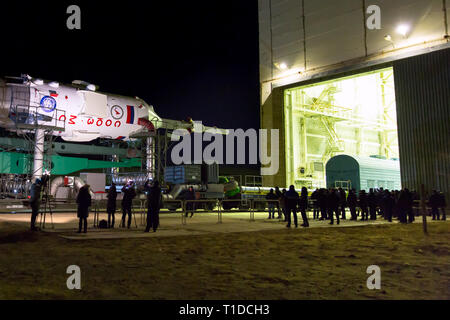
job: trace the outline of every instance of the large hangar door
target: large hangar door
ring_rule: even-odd
[[[399,148],[402,183],[404,187],[419,190],[421,184],[423,183],[428,191],[435,189],[443,191],[450,200],[450,49],[447,49],[394,62],[395,87],[397,111]]]

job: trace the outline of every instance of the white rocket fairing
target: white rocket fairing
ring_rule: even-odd
[[[100,92],[96,92],[95,86],[81,81],[75,81],[70,85],[65,85],[54,82],[46,82],[26,76],[21,83],[13,83],[0,79],[0,126],[13,130],[20,127],[25,128],[27,124],[41,127],[54,128],[53,134],[62,137],[65,141],[80,142],[87,142],[99,138],[118,140],[127,140],[135,133],[147,129],[154,129],[163,120],[155,113],[154,108],[141,99]]]

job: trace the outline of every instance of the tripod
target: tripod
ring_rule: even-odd
[[[48,181],[49,183],[49,176],[48,175],[44,176],[42,180],[43,184],[43,189],[44,193],[42,197],[42,201],[44,204],[44,209],[42,213],[41,211],[40,224],[41,229],[45,229],[46,223],[46,217],[47,213],[50,213],[51,222],[52,226],[52,229],[54,229],[53,214],[50,201],[49,189],[50,187]]]

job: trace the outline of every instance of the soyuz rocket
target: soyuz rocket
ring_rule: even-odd
[[[83,81],[75,80],[69,85],[53,81],[46,81],[26,75],[20,77],[0,79],[0,127],[13,131],[35,132],[35,150],[34,155],[33,178],[40,178],[43,172],[44,146],[46,132],[60,137],[64,140],[70,142],[88,142],[99,138],[115,140],[129,140],[160,128],[173,129],[185,129],[192,133],[194,126],[194,122],[163,119],[156,114],[153,107],[138,97],[130,97],[100,92],[97,86]],[[151,135],[147,135],[147,170],[150,171],[154,165],[153,150],[149,149],[153,144]],[[203,131],[211,128],[201,126]]]
[[[73,81],[71,85],[65,85],[54,81],[46,82],[40,79],[35,79],[27,76],[20,78],[15,78],[15,83],[0,79],[0,126],[12,130],[20,127],[25,128],[27,124],[45,128],[55,128],[53,135],[60,136],[63,140],[73,142],[86,142],[101,138],[116,140],[127,140],[135,133],[144,129],[153,130],[163,121],[155,112],[153,107],[138,97],[129,97],[98,92],[96,86],[82,81]]]

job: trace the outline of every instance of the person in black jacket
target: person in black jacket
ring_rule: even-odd
[[[82,227],[84,223],[84,233],[87,233],[87,219],[89,215],[89,208],[91,205],[91,200],[90,189],[89,191],[90,186],[86,184],[81,188],[80,188],[76,201],[78,205],[78,208],[77,215],[79,219],[79,226],[78,233],[81,233]]]
[[[368,207],[369,205],[369,210],[370,220],[376,220],[377,216],[376,218],[377,212],[376,213],[377,203],[377,197],[372,188],[371,188],[367,197]]]
[[[275,194],[273,189],[270,189],[270,191],[266,196],[267,203],[269,214],[268,220],[269,219],[275,219],[275,208],[278,207],[279,207],[279,203],[275,201],[279,200],[278,199],[278,196]]]
[[[191,185],[185,195],[185,200],[192,201],[192,200],[196,200],[196,194],[194,189]],[[191,213],[191,218],[193,217],[195,210],[195,203],[193,202],[187,202],[186,205],[186,211],[185,216],[188,217],[188,214]]]
[[[286,200],[285,195],[287,191],[286,189],[283,189],[281,193],[281,195],[279,199],[280,205],[282,209],[282,212],[284,216],[284,222],[287,222],[287,215],[286,204]]]
[[[159,213],[162,202],[162,198],[161,191],[158,181],[154,181],[151,188],[148,180],[144,188],[145,188],[147,192],[147,203],[148,207],[147,218],[147,224],[145,232],[149,232],[151,228],[155,233],[159,225]]]
[[[338,226],[340,224],[339,209],[339,195],[338,195],[336,190],[335,189],[331,189],[328,194],[327,200],[327,204],[328,212],[330,220],[330,224],[333,225],[334,223],[334,214],[336,214],[336,218]]]
[[[108,201],[107,202],[108,224],[108,228],[114,228],[115,222],[116,201],[117,197],[117,193],[116,184],[114,183],[113,182],[108,192],[107,197]]]
[[[313,219],[319,219],[319,207],[318,202],[319,190],[317,189],[312,193],[311,198],[311,199],[313,203]]]
[[[125,228],[125,220],[127,213],[128,215],[128,219],[127,228],[129,229],[131,225],[132,217],[132,202],[136,195],[136,193],[134,187],[134,183],[133,181],[129,181],[127,185],[122,188],[122,193],[124,194],[122,202],[122,213],[123,211],[121,226]]]
[[[276,205],[278,212],[278,219],[282,219],[282,208],[280,204],[281,203],[281,199],[283,195],[278,186],[276,186],[275,189],[275,194],[277,197],[278,203],[277,201]]]
[[[31,229],[32,231],[36,231],[38,230],[35,225],[37,217],[39,213],[40,203],[40,199],[42,184],[41,179],[38,178],[33,184],[32,184],[30,192],[30,198],[29,202],[32,210],[31,221]]]
[[[385,190],[384,193],[383,197],[381,200],[381,204],[383,208],[383,210],[384,218],[390,222],[392,222],[393,213],[395,205],[395,200],[393,194],[392,194],[387,190]]]
[[[439,210],[440,202],[441,201],[439,193],[435,190],[433,190],[428,202],[429,207],[431,207],[432,220],[436,220],[436,216],[438,221],[440,218]]]
[[[301,213],[303,222],[302,227],[309,227],[308,216],[307,218],[308,199],[308,191],[306,187],[303,187],[301,192],[301,196],[299,202],[299,206]]]
[[[356,210],[357,202],[357,197],[355,191],[355,189],[351,189],[349,192],[347,200],[347,204],[349,208],[351,216],[351,219],[349,219],[354,221],[357,220]]]
[[[368,220],[368,202],[367,195],[365,191],[366,190],[361,190],[359,196],[359,205],[361,212],[361,217],[362,215],[361,221]]]
[[[326,189],[320,189],[317,198],[317,202],[320,209],[321,214],[321,218],[318,220],[325,220],[328,218],[327,215],[327,206],[328,190]]]
[[[345,220],[346,218],[346,210],[347,202],[346,195],[345,191],[341,188],[338,189],[339,197],[339,210],[342,215],[342,219]]]
[[[446,207],[447,207],[445,194],[444,193],[440,193],[440,203],[439,207],[441,208],[442,212],[442,220],[445,221],[446,219]]]
[[[287,223],[288,221],[287,227],[290,228],[291,226],[291,212],[293,213],[294,217],[294,223],[296,228],[298,227],[297,212],[297,205],[299,201],[299,195],[295,190],[295,188],[292,184],[287,192],[286,192],[285,196],[285,200],[287,219]]]

